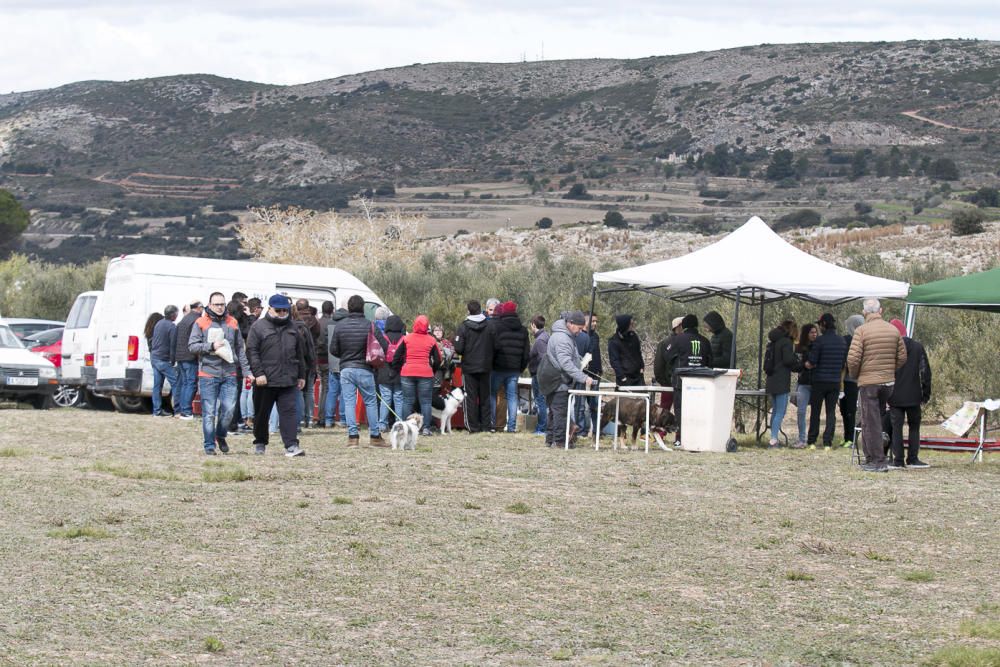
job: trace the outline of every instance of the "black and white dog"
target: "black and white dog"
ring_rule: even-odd
[[[462,387],[454,387],[448,394],[444,396],[444,406],[442,410],[433,409],[433,416],[439,420],[440,430],[441,434],[451,433],[451,426],[452,418],[464,401],[465,395]]]
[[[413,413],[408,418],[394,423],[390,432],[390,441],[392,450],[415,450],[419,432],[423,424],[423,417],[418,413]]]

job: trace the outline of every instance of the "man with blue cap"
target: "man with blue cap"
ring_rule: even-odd
[[[247,340],[247,354],[251,371],[255,379],[254,402],[254,454],[263,455],[269,440],[268,421],[273,406],[277,404],[280,434],[288,457],[301,456],[305,454],[299,445],[297,434],[297,396],[304,386],[307,372],[305,357],[305,342],[291,322],[291,300],[283,294],[274,294],[268,301],[269,308],[265,316],[252,324]]]

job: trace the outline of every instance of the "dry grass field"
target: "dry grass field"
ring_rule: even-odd
[[[302,437],[307,457],[287,460],[276,443],[264,458],[251,456],[249,436],[231,437],[232,455],[209,458],[200,454],[200,423],[102,412],[0,409],[0,600],[0,664],[269,664],[534,665],[563,661],[573,664],[802,665],[1000,664],[1000,580],[997,575],[1000,457],[972,466],[965,455],[927,453],[932,469],[868,476],[850,467],[847,452],[744,449],[729,455],[549,450],[530,434],[423,438],[417,452],[346,448],[344,432],[311,431]]]

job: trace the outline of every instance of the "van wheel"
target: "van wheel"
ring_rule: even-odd
[[[112,404],[116,411],[128,413],[135,413],[152,410],[146,406],[146,400],[140,396],[116,395],[111,397]]]
[[[82,392],[76,387],[68,385],[59,385],[52,398],[55,405],[62,408],[74,407],[80,404],[82,397]]]

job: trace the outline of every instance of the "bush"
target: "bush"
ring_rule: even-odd
[[[553,226],[553,222],[551,218],[547,217],[543,217],[536,222],[535,226],[540,229],[548,229]]]
[[[605,226],[613,228],[627,228],[628,224],[621,213],[616,210],[611,210],[606,213],[603,222]]]
[[[871,213],[873,209],[871,205],[863,201],[859,201],[854,204],[854,209],[856,213],[860,216],[867,215]]]
[[[954,181],[959,179],[959,171],[954,161],[948,158],[939,158],[932,162],[928,171],[928,176],[937,180]]]
[[[563,199],[589,200],[593,199],[593,195],[588,193],[585,184],[581,183],[575,183],[570,189],[567,194],[563,195]]]
[[[99,261],[84,265],[56,265],[45,263],[31,263],[24,255],[15,255],[9,259],[0,263],[0,313],[9,317],[26,317],[61,320],[65,319],[76,297],[80,292],[103,288],[106,261]]]
[[[812,209],[800,209],[781,217],[772,225],[772,229],[777,232],[791,229],[813,227],[818,226],[822,221],[821,215],[816,211]]]
[[[1000,207],[1000,193],[995,187],[983,187],[968,197],[968,201],[980,207]]]
[[[952,223],[952,234],[956,236],[961,236],[982,233],[984,230],[983,223],[986,217],[980,210],[963,210],[958,212],[953,216]]]

